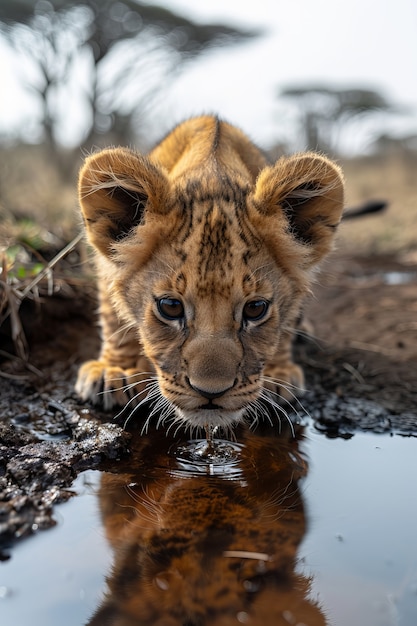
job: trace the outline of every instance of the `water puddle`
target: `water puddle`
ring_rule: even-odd
[[[16,545],[13,549],[11,559],[0,564],[0,625],[8,626],[80,626],[86,623],[102,595],[104,587],[104,578],[112,558],[111,550],[102,531],[96,495],[101,478],[98,471],[87,471],[79,476],[72,487],[78,495],[56,509],[56,526]]]
[[[0,564],[0,623],[5,626],[114,626],[254,625],[271,626],[294,624],[349,626],[415,626],[417,613],[417,562],[415,477],[417,472],[416,438],[383,435],[357,434],[349,439],[329,439],[309,425],[294,440],[289,433],[278,433],[270,429],[256,433],[238,432],[235,443],[214,438],[208,449],[206,440],[190,441],[165,437],[161,432],[135,438],[131,459],[115,465],[112,472],[85,472],[73,486],[79,495],[57,509],[57,527],[15,546],[10,560]]]
[[[415,272],[397,271],[391,271],[383,273],[383,282],[388,285],[402,285],[411,283],[417,281],[417,275]]]
[[[373,284],[383,284],[393,286],[405,285],[417,282],[417,274],[415,271],[397,270],[399,271],[376,272],[368,274],[363,274],[353,277],[355,283],[362,286],[367,287]]]
[[[358,434],[348,440],[339,439],[329,440],[310,430],[307,445],[311,460],[304,492],[310,516],[310,526],[299,551],[299,568],[305,574],[312,573],[312,594],[319,598],[329,618],[329,623],[338,626],[412,626],[417,623],[417,545],[416,536],[417,502],[415,495],[415,478],[417,470],[417,442],[415,438],[383,435]]]

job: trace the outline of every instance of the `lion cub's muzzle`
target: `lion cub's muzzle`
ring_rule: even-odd
[[[223,386],[223,388],[215,389],[203,389],[199,387],[192,383],[190,379],[186,376],[186,381],[189,386],[204,399],[209,400],[209,403],[202,406],[202,408],[206,409],[210,409],[213,407],[218,407],[212,401],[219,398],[223,396],[234,387],[237,382],[237,379],[235,379],[232,385]]]
[[[223,335],[219,337],[196,337],[184,346],[182,364],[182,393],[178,393],[173,397],[169,398],[176,409],[177,414],[187,423],[197,426],[203,426],[207,425],[229,427],[241,420],[249,404],[255,400],[259,393],[259,375],[254,376],[252,381],[242,374],[243,349],[239,341],[232,337]]]
[[[231,337],[205,337],[197,336],[184,346],[183,360],[186,371],[186,381],[190,388],[203,398],[211,401],[227,394],[236,384],[243,351],[241,345]]]

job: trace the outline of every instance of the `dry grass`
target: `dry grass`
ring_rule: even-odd
[[[80,220],[77,205],[76,182],[75,175],[69,176],[64,183],[62,177],[57,169],[53,160],[45,149],[41,146],[18,146],[0,151],[0,225],[8,219],[9,227],[13,228],[13,224],[26,221],[36,225],[37,229],[53,238],[50,242],[54,247],[64,245],[74,237],[79,229]],[[0,236],[4,236],[4,228]]]
[[[28,347],[24,329],[20,318],[19,311],[23,301],[27,298],[31,300],[40,302],[42,297],[54,295],[58,293],[64,293],[68,296],[72,294],[72,288],[76,286],[79,281],[71,271],[66,273],[64,268],[55,275],[55,269],[70,253],[74,251],[81,240],[83,234],[81,232],[49,261],[40,262],[39,255],[35,255],[35,259],[29,255],[23,246],[15,243],[13,247],[17,254],[10,255],[10,248],[0,251],[0,328],[6,320],[10,319],[11,336],[17,355],[25,361],[28,357]]]
[[[343,252],[363,255],[378,254],[400,254],[413,256],[417,251],[417,155],[396,154],[389,156],[378,156],[352,160],[341,163],[345,173],[347,188],[347,206],[358,205],[366,200],[375,199],[388,200],[389,208],[382,214],[350,221],[343,224],[340,233],[338,247]]]
[[[81,261],[85,256],[80,241],[80,218],[77,210],[75,180],[64,183],[55,166],[42,147],[18,147],[2,151],[0,175],[0,327],[8,320],[16,354],[22,358],[27,358],[28,348],[19,312],[22,302],[27,299],[40,303],[44,298],[58,293],[70,297],[77,292],[77,288],[84,280]]]

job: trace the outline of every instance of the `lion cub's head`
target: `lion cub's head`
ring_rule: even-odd
[[[89,240],[97,252],[101,288],[109,292],[122,325],[130,324],[138,330],[138,351],[143,351],[156,372],[160,392],[176,410],[177,416],[195,426],[212,425],[228,426],[240,419],[245,412],[256,412],[265,376],[277,363],[284,372],[289,360],[288,338],[294,325],[302,296],[307,291],[313,268],[330,249],[343,206],[343,184],[339,168],[324,157],[311,153],[280,159],[275,165],[263,167],[256,178],[240,167],[223,167],[213,158],[203,167],[169,171],[156,161],[125,149],[109,149],[88,158],[80,175],[80,197]]]

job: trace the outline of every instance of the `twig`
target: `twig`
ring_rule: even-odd
[[[375,344],[371,344],[359,341],[352,341],[348,343],[350,347],[366,351],[371,352],[382,354],[386,356],[396,356],[396,350],[383,348]]]
[[[227,551],[223,551],[223,557],[240,558],[249,559],[253,559],[261,561],[270,561],[271,557],[267,554],[263,553],[255,552],[240,550],[231,550]]]
[[[363,384],[365,383],[365,380],[356,368],[355,368],[350,364],[346,362],[343,363],[343,368],[349,372],[358,383]]]
[[[12,339],[19,357],[26,362],[28,355],[28,345],[19,315],[20,306],[25,297],[36,288],[39,283],[44,277],[48,277],[48,293],[53,291],[52,284],[53,279],[52,268],[79,243],[83,236],[81,231],[77,236],[60,251],[37,275],[22,291],[2,281],[6,295],[6,301],[8,308],[0,320],[1,325],[10,315],[11,325]]]
[[[15,355],[8,352],[0,349],[0,356],[4,357],[7,359],[15,361],[22,362],[25,367],[30,371],[38,376],[42,377],[43,375],[42,371],[37,368],[36,367],[20,357],[20,356]]]
[[[28,375],[15,375],[4,372],[0,370],[0,377],[3,378],[20,381],[26,380],[28,379]]]
[[[8,307],[5,314],[0,321],[2,324],[7,317],[10,317],[11,333],[13,343],[20,358],[25,361],[27,360],[28,352],[28,345],[19,315],[19,310],[21,302],[20,296],[16,294],[16,290],[6,283],[4,283],[4,287],[6,295],[6,300]]]
[[[22,299],[26,297],[29,292],[46,276],[50,273],[51,269],[65,256],[80,242],[84,235],[81,231],[73,240],[69,243],[49,262],[47,266],[40,271],[37,275],[26,287],[22,293],[16,290]]]

